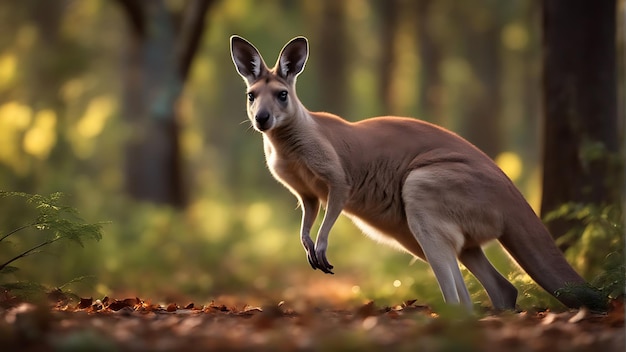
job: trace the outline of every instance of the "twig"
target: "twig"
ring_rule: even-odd
[[[44,246],[55,242],[63,237],[60,236],[53,239],[45,241],[34,247],[20,254],[6,262],[1,265],[0,266],[0,271],[13,262],[28,255],[34,251]]]
[[[5,235],[0,238],[0,242],[13,234],[14,234],[24,229],[34,226],[38,224],[39,223],[35,222],[30,224],[22,226],[11,231]]]

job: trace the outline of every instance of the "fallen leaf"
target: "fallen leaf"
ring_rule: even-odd
[[[118,311],[126,307],[130,307],[134,306],[133,302],[131,302],[127,300],[114,300],[114,301],[110,303],[107,307],[109,309],[113,311]]]
[[[408,300],[404,302],[403,302],[402,306],[404,307],[408,307],[413,306],[414,303],[418,301],[415,299],[410,299],[412,300]]]
[[[77,309],[86,309],[92,306],[93,302],[93,298],[89,297],[91,298],[81,298],[79,303],[76,308]]]
[[[178,308],[176,304],[175,303],[171,303],[167,306],[166,311],[169,312],[173,312],[177,310]]]
[[[375,301],[369,301],[369,302],[362,306],[357,309],[355,313],[356,316],[362,319],[371,316],[376,315],[376,308],[374,302]]]

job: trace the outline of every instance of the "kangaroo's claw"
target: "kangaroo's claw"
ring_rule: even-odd
[[[308,262],[314,270],[320,268],[320,266],[315,255],[315,246],[312,240],[309,236],[303,236],[301,239],[302,244],[306,252]]]
[[[333,267],[328,261],[326,257],[326,252],[325,248],[316,248],[315,252],[319,269],[325,273],[330,274],[334,274],[332,271]]]
[[[309,263],[314,270],[318,269],[318,264],[315,257],[311,255],[311,252],[307,252],[307,259]]]

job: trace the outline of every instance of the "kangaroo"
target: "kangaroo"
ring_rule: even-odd
[[[568,307],[576,308],[586,303],[585,298],[572,294],[555,294],[558,290],[570,285],[586,285],[585,280],[568,264],[545,227],[513,183],[489,157],[469,142],[451,131],[417,119],[389,116],[372,118],[352,123],[330,113],[308,111],[296,95],[296,79],[303,70],[308,59],[309,47],[306,37],[295,37],[283,47],[274,68],[268,68],[258,50],[241,36],[231,36],[231,53],[236,69],[247,85],[247,114],[254,128],[262,134],[266,161],[272,175],[298,198],[302,211],[300,238],[311,267],[332,275],[333,268],[326,256],[330,231],[341,212],[349,217],[366,234],[373,238],[396,246],[429,263],[437,280],[445,302],[474,309],[458,264],[458,260],[475,276],[486,290],[494,309],[516,309],[517,289],[494,268],[484,254],[481,245],[496,238],[528,274],[541,286]],[[320,206],[325,207],[325,213],[314,244],[309,233],[318,215]]]

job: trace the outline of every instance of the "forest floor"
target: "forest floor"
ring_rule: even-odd
[[[72,303],[64,302],[62,294],[55,307],[22,303],[11,305],[7,299],[0,310],[0,345],[3,351],[194,351],[198,350],[235,351],[415,351],[600,351],[604,352],[625,351],[624,308],[623,299],[612,302],[611,310],[606,314],[595,314],[585,310],[488,313],[461,315],[455,310],[435,312],[429,307],[410,300],[395,306],[379,306],[372,302],[342,308],[303,300],[299,302],[280,302],[260,307],[236,303],[232,297],[200,306],[192,303],[181,306],[174,303],[163,305],[149,303],[138,298],[119,300],[105,298],[101,300],[85,299]]]

